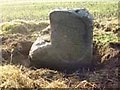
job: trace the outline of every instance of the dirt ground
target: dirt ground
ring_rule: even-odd
[[[42,39],[43,37],[46,41],[50,41],[50,28],[48,27],[45,29],[41,30],[39,34],[38,32],[40,31],[33,32],[30,33],[25,35],[20,33],[2,35],[2,54],[3,60],[2,58],[3,66],[3,68],[6,70],[5,66],[6,67],[13,69],[13,68],[20,69],[21,71],[28,81],[31,80],[31,83],[27,85],[26,83],[22,83],[25,85],[20,86],[20,82],[17,86],[14,87],[20,87],[35,88],[46,88],[44,87],[51,88],[98,88],[120,88],[118,85],[119,81],[118,79],[119,77],[119,73],[120,61],[119,63],[120,57],[120,41],[119,43],[120,28],[117,27],[117,21],[116,19],[110,20],[108,18],[107,23],[106,25],[106,23],[99,20],[95,20],[94,23],[94,37],[96,37],[100,35],[106,33],[112,32],[112,34],[117,35],[118,39],[118,41],[114,40],[114,38],[111,42],[108,37],[108,40],[104,44],[101,38],[102,37],[95,39],[97,38],[94,39],[93,43],[94,67],[91,69],[85,69],[83,68],[73,73],[69,74],[61,72],[54,70],[46,69],[40,68],[42,69],[35,69],[37,68],[32,69],[30,69],[34,67],[29,67],[29,58],[28,56],[30,48],[33,43],[37,37],[37,36],[41,36]],[[10,85],[5,84],[7,80],[6,79],[0,86],[1,87],[13,87],[15,86],[11,84]],[[19,64],[23,65],[22,69],[19,68],[22,66],[15,66],[13,65],[17,65]],[[27,79],[28,77],[29,79],[29,80]]]

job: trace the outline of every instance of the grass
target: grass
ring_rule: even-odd
[[[47,69],[42,70],[42,69],[37,71],[35,74],[35,72],[31,70],[32,71],[25,69],[27,68],[11,65],[3,65],[5,66],[0,66],[0,77],[3,77],[1,78],[0,79],[0,87],[9,88],[36,88],[34,87],[43,88],[47,88],[45,87],[52,88],[54,87],[59,88],[67,88],[67,84],[66,86],[65,81],[60,82],[59,80],[56,80],[52,82],[51,83],[44,79],[45,78],[40,77],[47,72],[49,73],[50,70],[45,70]],[[55,72],[54,70],[53,74]],[[39,78],[36,78],[37,77]]]
[[[100,42],[104,44],[109,44],[111,42],[118,42],[118,38],[117,35],[116,35],[112,33],[101,33],[101,34],[94,36],[94,41],[98,42],[99,43]]]
[[[117,15],[118,7],[118,3],[106,2],[88,2],[90,3],[86,2],[48,2],[50,3],[46,2],[27,2],[23,3],[6,3],[0,4],[0,10],[2,13],[2,22],[9,21],[17,19],[30,20],[40,21],[41,20],[48,20],[49,18],[49,12],[55,9],[62,8],[72,9],[75,8],[87,8],[94,17],[94,18],[101,17],[117,17],[118,13]]]
[[[14,20],[10,22],[7,22],[0,24],[0,28],[1,26],[0,30],[1,30],[0,34],[4,34],[2,33],[7,34],[14,34],[19,33],[24,34],[28,33],[27,34],[32,32],[33,31],[39,31],[43,29],[49,25],[49,22],[45,21],[38,22],[30,21],[29,22],[22,20]]]
[[[0,79],[0,88],[15,88],[15,90],[18,88],[34,88],[32,89],[39,88],[69,88],[70,83],[68,78],[66,78],[65,79],[64,74],[58,72],[53,70],[45,69],[30,70],[27,68],[21,66],[7,65],[3,65],[5,66],[0,66],[0,77],[3,77],[1,78]],[[89,82],[86,80],[81,81],[81,80],[76,81],[78,82],[73,82],[77,84],[71,87],[73,88],[94,88],[95,86],[93,82]],[[71,80],[72,82],[76,80],[76,77],[71,78]]]
[[[110,19],[105,19],[107,20],[103,19],[98,19],[94,21],[94,28],[93,32],[94,30],[93,34],[94,36],[93,35],[93,40],[99,43],[100,42],[104,44],[109,44],[111,42],[119,42],[119,29],[120,29],[118,25],[118,19],[117,18],[114,18]]]

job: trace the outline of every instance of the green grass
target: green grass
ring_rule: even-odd
[[[97,43],[101,42],[103,44],[109,44],[111,42],[118,42],[118,38],[115,34],[111,33],[102,33],[102,34],[94,36],[93,40],[97,42]]]
[[[51,11],[58,8],[65,8],[69,9],[78,8],[85,8],[89,10],[90,12],[94,17],[94,18],[107,17],[117,17],[118,3],[106,2],[93,2],[89,3],[85,2],[31,2],[19,3],[15,2],[17,3],[6,3],[0,4],[0,10],[2,13],[2,20],[3,22],[8,21],[15,20],[15,19],[32,20],[38,21],[43,20],[47,20],[49,19],[49,15],[50,11]]]

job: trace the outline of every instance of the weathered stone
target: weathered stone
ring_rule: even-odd
[[[77,69],[77,68],[90,65],[92,61],[92,44],[93,26],[92,18],[91,16],[86,9],[78,9],[76,10],[59,10],[51,12],[50,15],[51,34],[51,42],[46,42],[39,37],[33,45],[30,52],[31,61],[32,65],[34,65],[38,67],[49,67],[49,68],[62,70],[69,69]]]

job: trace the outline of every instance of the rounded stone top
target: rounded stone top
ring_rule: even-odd
[[[79,19],[80,18],[88,27],[92,27],[93,25],[93,17],[89,12],[88,10],[84,8],[79,8],[81,9],[71,9],[73,10],[65,9],[55,9],[54,11],[50,12],[49,18],[50,17],[55,14],[67,13],[72,15],[73,17],[77,17]]]
[[[73,10],[65,9],[55,9],[54,11],[50,12],[50,14],[58,12],[62,12],[71,13],[77,16],[82,18],[83,17],[89,18],[89,19],[93,20],[93,16],[89,13],[87,9],[83,8],[79,9],[71,9]]]

